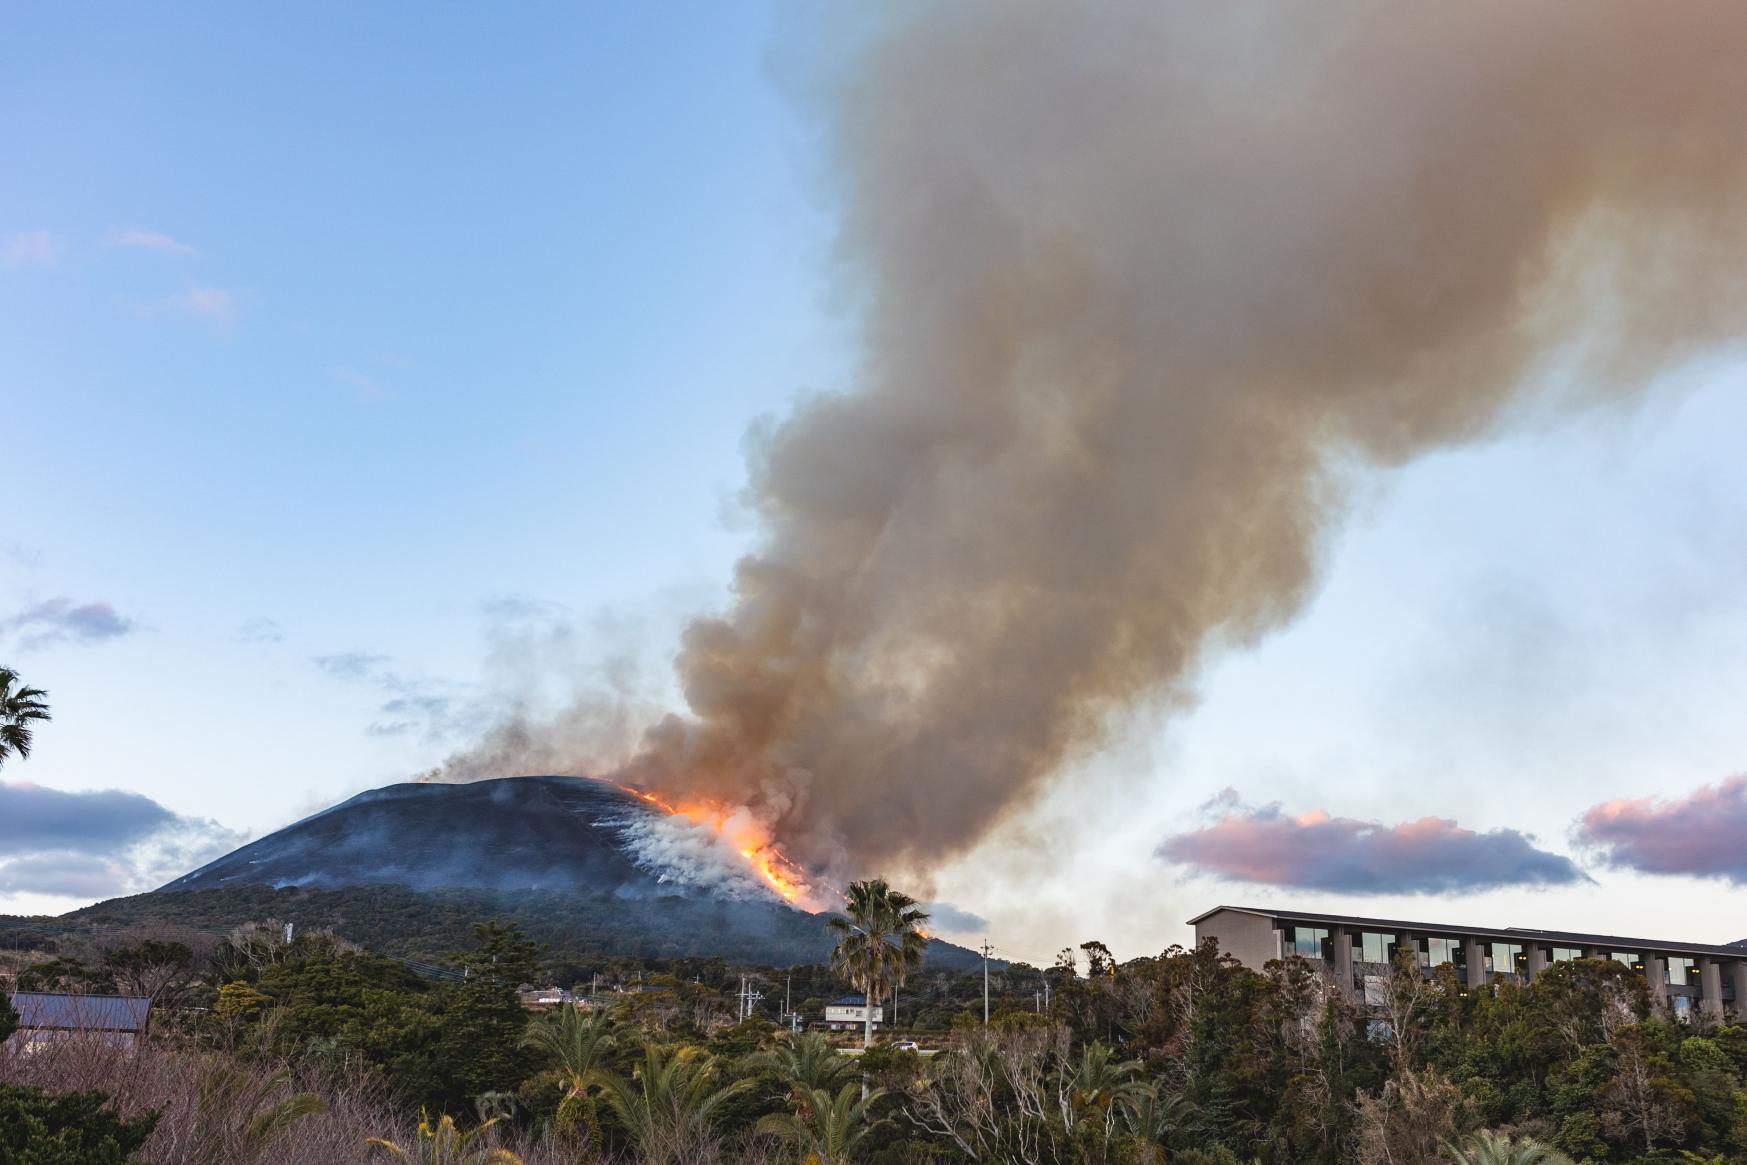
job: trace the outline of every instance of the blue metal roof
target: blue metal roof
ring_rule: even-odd
[[[827,1006],[836,1007],[866,1007],[866,997],[859,995],[852,995],[843,997],[830,1001]]]
[[[151,1004],[150,997],[22,992],[12,994],[12,1004],[20,1018],[20,1027],[29,1029],[139,1032],[145,1028]]]

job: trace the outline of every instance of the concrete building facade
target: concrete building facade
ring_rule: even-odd
[[[1412,949],[1419,966],[1427,972],[1449,963],[1468,986],[1479,986],[1505,975],[1527,982],[1555,963],[1583,958],[1614,959],[1646,976],[1653,1000],[1665,1002],[1677,1017],[1747,1015],[1747,941],[1720,945],[1520,928],[1492,928],[1382,919],[1290,910],[1220,906],[1191,919],[1198,944],[1212,938],[1222,951],[1250,968],[1261,969],[1268,961],[1297,955],[1324,964],[1336,982],[1368,995],[1402,949]]]

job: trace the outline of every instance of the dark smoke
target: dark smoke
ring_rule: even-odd
[[[1634,396],[1747,325],[1747,69],[1747,6],[1596,3],[1076,5],[1003,1],[910,8],[860,38],[817,92],[842,190],[841,278],[863,321],[860,367],[849,391],[809,401],[756,440],[749,494],[764,536],[737,570],[733,608],[689,625],[677,664],[688,708],[651,726],[620,779],[746,802],[768,817],[797,858],[854,872],[921,870],[965,849],[1145,700],[1183,697],[1209,650],[1254,641],[1298,613],[1316,579],[1318,559],[1365,473],[1517,424]],[[602,758],[569,725],[612,722],[612,711],[589,705],[557,725],[514,723],[450,766],[457,776],[586,767]]]

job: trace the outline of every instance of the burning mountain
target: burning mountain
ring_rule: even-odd
[[[809,871],[913,878],[973,844],[1141,707],[1180,704],[1209,653],[1258,640],[1298,614],[1355,494],[1383,472],[1441,447],[1635,398],[1747,326],[1747,80],[1734,51],[1747,35],[1747,6],[1702,1],[1678,13],[1626,0],[1425,5],[1141,3],[1113,8],[993,0],[883,8],[830,33],[852,43],[804,55],[830,67],[801,86],[822,118],[841,214],[837,286],[860,317],[861,354],[851,381],[753,434],[747,501],[763,532],[735,572],[733,604],[688,625],[676,664],[686,707],[656,719],[628,753],[599,729],[616,711],[589,702],[553,719],[509,722],[445,766],[448,780],[509,771],[601,771],[679,804],[724,805]]]
[[[610,782],[574,777],[533,776],[490,780],[464,785],[400,784],[369,791],[240,848],[161,888],[167,892],[243,885],[328,889],[369,884],[397,884],[415,889],[551,890],[626,898],[678,895],[785,904],[804,910],[827,907],[783,855],[734,816],[698,803],[676,808]]]

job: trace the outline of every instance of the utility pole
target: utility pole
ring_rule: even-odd
[[[981,953],[983,961],[983,1022],[986,1027],[989,1021],[989,985],[988,960],[993,949],[990,943],[985,939],[981,947]]]
[[[791,988],[792,978],[792,973],[785,975],[785,992],[783,1014],[784,1019],[792,1014]]]

